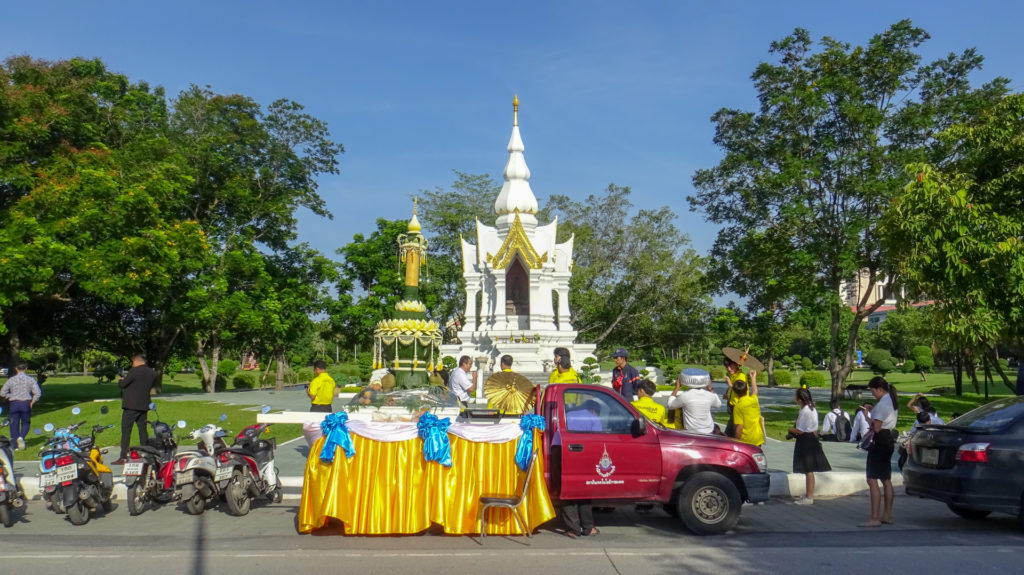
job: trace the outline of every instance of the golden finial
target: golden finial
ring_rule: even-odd
[[[514,111],[514,126],[518,126],[518,112],[519,102],[517,94],[516,94],[513,101]]]
[[[412,216],[408,224],[407,230],[411,233],[419,233],[421,230],[421,225],[418,219],[417,214],[417,208],[418,198],[414,196],[414,204]]]

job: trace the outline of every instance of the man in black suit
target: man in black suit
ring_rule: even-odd
[[[125,376],[118,383],[122,391],[121,457],[112,463],[115,465],[122,465],[127,462],[125,458],[129,447],[132,429],[133,425],[137,425],[139,430],[140,445],[145,444],[148,436],[147,429],[147,415],[149,408],[151,389],[156,378],[156,372],[146,364],[146,358],[144,354],[136,354],[132,360],[132,367]]]

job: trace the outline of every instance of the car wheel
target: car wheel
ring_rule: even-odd
[[[738,521],[741,503],[739,491],[733,482],[718,472],[700,472],[688,479],[680,489],[677,506],[679,517],[687,528],[696,534],[701,535],[722,534],[733,528]]]
[[[955,504],[949,503],[947,505],[950,510],[959,516],[966,519],[977,520],[984,519],[990,515],[991,511],[975,509]]]

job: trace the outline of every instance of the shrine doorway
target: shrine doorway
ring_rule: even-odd
[[[515,258],[506,272],[505,298],[506,302],[506,316],[530,316],[530,289],[529,274],[522,264],[519,258]]]

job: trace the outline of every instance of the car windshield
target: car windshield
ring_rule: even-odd
[[[998,400],[973,410],[951,421],[949,425],[960,428],[971,429],[996,429],[1004,427],[1024,417],[1024,396],[1020,397],[1014,397]]]

